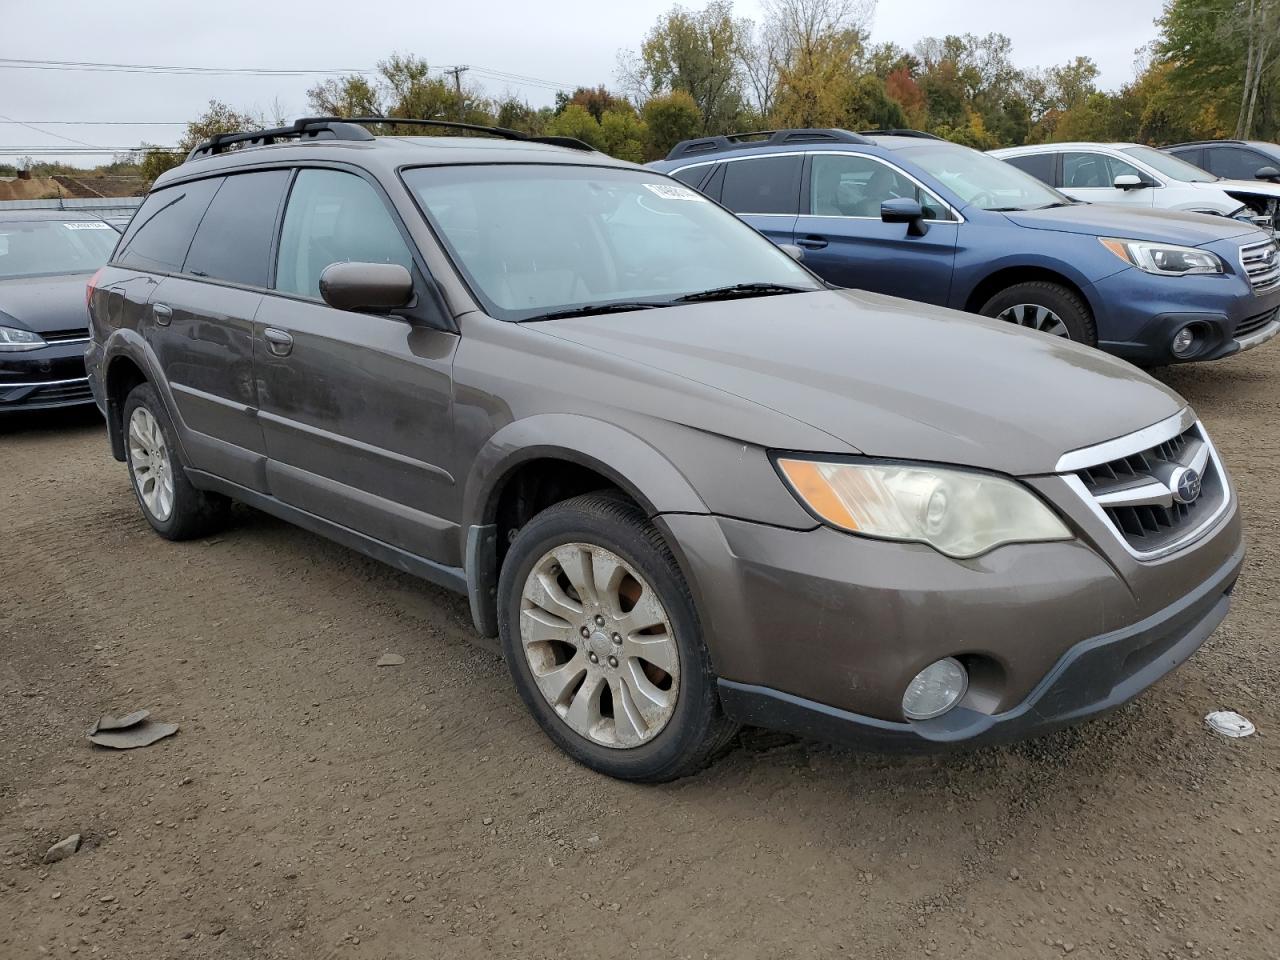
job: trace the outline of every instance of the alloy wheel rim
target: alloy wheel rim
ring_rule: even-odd
[[[670,619],[654,589],[633,567],[615,553],[596,545],[577,542],[555,547],[540,558],[527,577],[521,595],[519,625],[522,648],[533,679],[544,699],[571,730],[593,743],[616,749],[634,748],[650,740],[664,729],[674,712],[679,695],[680,659]]]
[[[1070,333],[1066,325],[1056,312],[1040,304],[1018,304],[1010,307],[998,314],[998,319],[1066,339],[1070,339]]]
[[[129,461],[134,485],[147,511],[159,522],[167,521],[172,512],[174,501],[174,485],[171,461],[163,433],[155,416],[146,408],[141,406],[134,409],[130,417],[128,433]]]

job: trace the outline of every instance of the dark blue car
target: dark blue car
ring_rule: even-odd
[[[685,141],[653,166],[718,201],[779,244],[801,247],[805,264],[829,282],[978,313],[1091,344],[1144,365],[1218,359],[1258,346],[1280,333],[1280,253],[1273,237],[1250,223],[1227,218],[1076,202],[1010,165],[966,147],[918,134],[862,135],[840,130],[792,130]]]

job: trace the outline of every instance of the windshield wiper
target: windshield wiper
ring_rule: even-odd
[[[1063,207],[1077,205],[1078,201],[1057,201],[1035,208],[1038,210],[1043,210]]]
[[[1020,206],[1004,206],[1006,207],[984,208],[989,212],[1027,212],[1027,208]]]
[[[518,322],[534,322],[623,312],[627,312],[671,306],[669,302],[634,301],[632,302],[613,302],[598,304],[590,304],[585,306],[554,311],[523,318]]]
[[[805,292],[812,292],[805,288],[782,284],[763,282],[749,282],[714,288],[681,296],[675,299],[672,303],[691,303]]]

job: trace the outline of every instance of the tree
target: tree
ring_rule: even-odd
[[[780,126],[815,127],[839,125],[844,122],[863,54],[874,4],[871,0],[768,0],[766,7],[768,22],[777,33],[779,46],[777,99],[773,119]]]
[[[337,78],[328,78],[307,91],[308,106],[315,115],[347,117],[368,116],[381,116],[385,112],[377,89],[362,75],[353,74]]]
[[[738,65],[743,45],[741,33],[743,22],[733,19],[730,0],[712,0],[703,10],[690,11],[676,5],[651,28],[637,54],[624,54],[620,67],[620,76],[640,104],[661,93],[683,90],[694,99],[708,134],[730,132],[745,104]]]
[[[175,151],[144,143],[137,152],[136,161],[144,178],[151,181],[167,170],[181,164],[191,149],[218,134],[244,132],[262,129],[265,125],[262,119],[237,110],[217,100],[210,100],[205,113],[189,123]]]
[[[606,111],[623,107],[627,102],[625,98],[611,93],[603,84],[593,88],[579,87],[570,94],[560,91],[556,93],[556,113],[562,112],[564,108],[571,104],[583,106],[599,123]]]
[[[648,131],[648,155],[653,158],[663,157],[679,142],[699,136],[703,128],[703,121],[697,105],[691,96],[685,91],[675,91],[669,94],[653,97],[643,107],[642,116]]]

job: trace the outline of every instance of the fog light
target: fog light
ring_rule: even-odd
[[[903,712],[910,720],[926,720],[940,715],[951,709],[963,698],[968,686],[968,675],[963,665],[956,659],[949,657],[931,664],[914,677],[903,696]]]
[[[1175,335],[1172,341],[1171,348],[1174,355],[1180,357],[1185,357],[1193,353],[1196,347],[1196,337],[1194,327],[1189,325],[1180,329]]]

